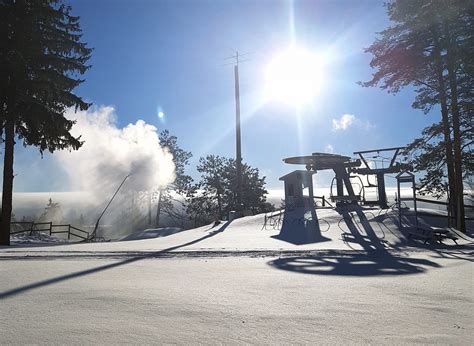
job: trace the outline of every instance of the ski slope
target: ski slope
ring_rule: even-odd
[[[290,223],[289,234],[282,234],[283,223],[265,223],[265,215],[258,215],[184,231],[174,229],[148,230],[131,234],[127,240],[100,243],[38,244],[18,243],[11,247],[0,248],[0,344],[261,344],[402,344],[411,343],[470,344],[473,338],[474,299],[473,274],[474,247],[472,238],[465,236],[454,243],[439,244],[408,240],[405,233],[398,230],[396,215],[375,210],[343,212],[330,209],[317,209],[318,228],[305,239],[292,236],[291,231],[298,230],[316,224],[310,221]],[[421,221],[435,223],[440,219],[424,217]]]

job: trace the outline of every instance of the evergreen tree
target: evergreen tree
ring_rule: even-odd
[[[208,156],[200,158],[197,166],[197,170],[201,175],[201,179],[197,185],[193,189],[194,193],[191,204],[199,210],[199,204],[196,205],[196,198],[203,204],[202,214],[215,219],[222,219],[224,214],[224,201],[226,188],[229,184],[226,175],[226,166],[227,160],[223,157],[216,155],[208,155]],[[213,213],[215,215],[208,215]]]
[[[52,152],[58,149],[78,149],[82,144],[79,138],[73,137],[69,132],[74,123],[63,116],[68,107],[85,110],[90,106],[71,91],[83,81],[80,77],[89,68],[86,64],[91,54],[91,49],[81,42],[81,32],[79,24],[79,18],[71,15],[71,8],[64,5],[58,0],[0,0],[0,98],[1,106],[0,115],[1,127],[4,137],[4,163],[2,209],[2,220],[0,234],[0,244],[8,246],[12,206],[13,170],[15,135],[25,144],[38,147],[42,154],[45,150]]]
[[[155,226],[157,229],[160,225],[160,215],[164,214],[176,220],[182,218],[181,214],[176,210],[175,206],[179,204],[179,208],[185,208],[185,197],[191,187],[192,179],[190,176],[185,174],[185,167],[189,165],[189,161],[192,156],[191,152],[183,150],[178,144],[176,136],[170,135],[169,130],[164,130],[159,134],[160,147],[167,148],[172,155],[175,168],[175,181],[166,187],[159,190],[157,200],[157,208]]]
[[[408,145],[405,151],[407,157],[414,167],[414,171],[425,173],[420,179],[419,190],[421,194],[429,194],[439,198],[444,196],[451,189],[447,186],[446,155],[445,144],[442,138],[443,129],[442,122],[430,125],[423,130],[421,136]],[[467,182],[472,179],[472,175],[474,171],[474,154],[471,148],[473,141],[472,123],[469,131],[465,117],[462,120],[462,126],[464,134],[462,138],[463,143],[462,152],[463,180]]]
[[[39,218],[39,222],[46,222],[59,223],[59,224],[63,223],[63,213],[60,204],[57,202],[52,202],[54,201],[50,198],[43,212]]]
[[[245,163],[242,163],[242,202],[244,209],[252,209],[256,212],[265,212],[272,207],[266,203],[266,197],[267,191],[265,188],[265,177],[260,177],[258,168],[252,167]],[[237,186],[237,177],[236,162],[233,158],[226,161],[225,176],[228,183],[226,191],[226,204],[224,212],[228,213],[233,210],[238,210],[237,195],[234,187]]]
[[[413,107],[422,109],[427,113],[436,105],[440,106],[442,121],[426,128],[421,137],[409,145],[409,149],[415,157],[414,164],[417,170],[427,172],[422,181],[425,187],[439,191],[443,188],[445,176],[448,180],[448,187],[452,209],[456,215],[458,228],[464,231],[463,177],[469,174],[470,165],[463,165],[463,154],[469,146],[469,138],[472,134],[472,92],[473,20],[473,2],[462,0],[451,1],[439,0],[392,0],[387,5],[388,14],[393,25],[380,33],[379,38],[366,50],[374,55],[370,66],[377,69],[371,81],[362,84],[366,86],[380,85],[384,89],[396,93],[403,87],[410,85],[415,86],[417,95]],[[462,119],[471,119],[470,124]]]
[[[236,190],[235,192],[237,173],[235,160],[213,155],[200,158],[197,168],[198,172],[201,173],[201,179],[195,186],[189,197],[190,201],[187,210],[189,216],[198,224],[203,224],[218,219],[223,219],[231,211],[238,210]],[[273,206],[266,202],[265,177],[260,177],[258,168],[254,168],[247,164],[243,163],[242,168],[242,202],[244,209],[250,209],[257,213],[273,210]]]

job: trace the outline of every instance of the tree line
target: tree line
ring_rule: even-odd
[[[174,158],[176,180],[166,187],[156,191],[155,196],[157,203],[155,227],[161,227],[161,216],[165,215],[175,221],[192,220],[195,226],[202,225],[217,220],[221,220],[227,217],[231,211],[241,212],[248,210],[254,213],[259,213],[273,210],[273,206],[266,201],[265,178],[260,176],[259,170],[246,163],[242,164],[242,204],[238,205],[236,192],[237,182],[237,176],[236,161],[231,158],[227,158],[217,155],[209,155],[200,158],[196,168],[200,176],[198,181],[194,182],[191,176],[185,173],[185,167],[189,165],[193,153],[183,150],[178,144],[177,137],[170,134],[168,130],[163,130],[159,136],[160,144],[163,148],[167,148]]]

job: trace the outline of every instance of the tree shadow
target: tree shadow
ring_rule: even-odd
[[[151,229],[147,229],[140,231],[134,232],[130,234],[119,239],[121,241],[132,241],[158,238],[170,236],[182,232],[187,231],[178,227],[164,227],[162,228]]]
[[[111,269],[149,258],[153,258],[166,253],[191,245],[195,244],[221,233],[228,227],[231,222],[229,220],[219,228],[210,232],[204,236],[189,242],[171,247],[152,253],[148,253],[144,255],[139,255],[117,262],[93,268],[68,274],[59,276],[49,279],[26,285],[5,291],[0,293],[0,299],[4,299],[38,288],[72,279],[91,274]]]
[[[462,260],[472,262],[474,262],[474,251],[471,247],[467,247],[457,246],[456,249],[447,248],[437,249],[431,249],[434,253],[431,257],[435,258],[444,259],[451,259]]]
[[[320,227],[316,212],[314,207],[301,207],[294,209],[285,209],[283,216],[282,226],[279,234],[271,237],[273,238],[297,245],[330,241],[331,239],[322,236]]]
[[[426,241],[426,238],[420,238],[412,235],[410,228],[400,228],[398,214],[394,212],[389,213],[385,213],[374,218],[375,222],[391,234],[398,240],[390,245],[395,249],[419,248],[436,253],[433,257],[440,258],[447,258],[474,261],[472,256],[474,253],[474,243],[472,239],[464,234],[454,230],[453,234],[465,242],[464,244],[455,243],[452,239],[434,240],[430,240]],[[419,220],[420,224],[429,227],[431,223],[422,216]],[[398,232],[389,227],[385,224],[386,219],[398,228]],[[414,223],[414,220],[405,219],[405,224]],[[440,226],[439,224],[435,224],[436,226]]]

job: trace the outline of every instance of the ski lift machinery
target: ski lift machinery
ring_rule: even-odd
[[[305,156],[292,157],[283,159],[285,163],[290,164],[305,165],[307,171],[315,172],[321,170],[333,170],[335,174],[334,180],[336,187],[336,196],[331,192],[331,200],[337,204],[354,203],[359,202],[361,199],[360,193],[356,195],[353,188],[350,175],[348,170],[353,167],[357,167],[361,165],[360,160],[353,160],[349,157],[340,155],[315,152],[311,155]],[[346,189],[347,194],[344,193]]]
[[[385,187],[385,174],[398,173],[411,170],[411,165],[397,161],[398,156],[404,147],[393,147],[354,152],[360,158],[354,159],[344,155],[322,153],[316,152],[311,155],[285,158],[283,161],[288,164],[305,165],[307,171],[317,172],[319,170],[334,170],[335,176],[331,183],[331,200],[337,204],[354,203],[359,203],[377,205],[384,209],[388,208],[387,197]],[[370,157],[368,156],[372,155],[372,159],[379,157],[381,152],[393,152],[392,156],[388,158],[382,158],[390,163],[387,167],[376,168],[369,165]],[[366,197],[366,188],[375,187],[377,192],[377,196],[376,200],[368,201]],[[374,175],[376,179],[376,184],[371,184],[368,178],[370,175]],[[364,185],[360,175],[366,175],[368,184]],[[354,185],[359,187],[358,194],[354,190]],[[332,192],[336,186],[336,193]]]
[[[366,204],[371,204],[378,205],[384,209],[388,208],[387,197],[385,187],[385,174],[398,173],[411,170],[411,165],[404,163],[398,162],[397,158],[401,151],[405,147],[394,147],[390,148],[386,148],[369,150],[354,152],[353,155],[358,155],[363,165],[362,167],[349,167],[349,172],[360,175],[367,175],[368,187],[377,187],[377,199],[373,201],[365,201]],[[382,163],[385,158],[379,155],[383,152],[393,152],[388,167],[374,168],[369,165],[370,159],[367,157],[372,154],[372,158],[382,158]],[[373,174],[376,178],[376,184],[370,184],[368,177]]]

